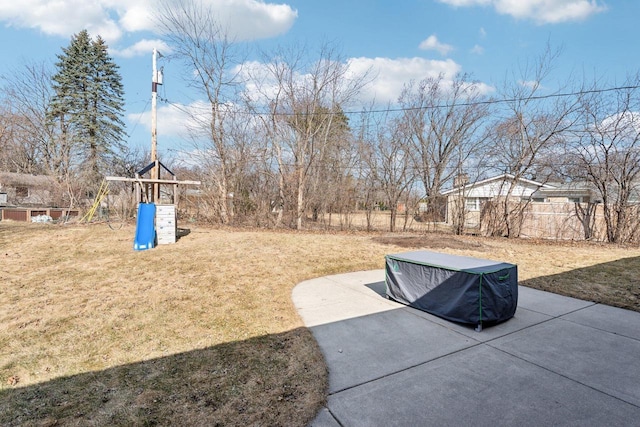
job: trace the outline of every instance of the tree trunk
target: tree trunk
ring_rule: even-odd
[[[298,178],[297,198],[296,221],[296,230],[302,230],[302,226],[304,213],[304,193],[305,181],[302,168],[299,169]]]
[[[395,228],[397,215],[397,208],[393,207],[390,207],[390,226],[389,231],[391,232],[395,232]]]

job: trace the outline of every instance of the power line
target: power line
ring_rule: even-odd
[[[133,128],[129,134],[128,136],[131,137],[131,136],[134,132],[139,124],[140,124],[142,117],[144,114],[145,113],[150,101],[148,100],[147,100],[142,112],[142,113],[139,114],[138,119],[135,123]]]
[[[564,97],[579,96],[590,94],[601,93],[622,90],[630,90],[640,88],[640,85],[635,85],[631,86],[622,86],[602,89],[584,90],[573,92],[560,93],[517,98],[490,99],[488,100],[462,103],[451,105],[443,104],[431,106],[395,108],[396,109],[373,110],[358,112],[342,112],[345,114],[360,114],[369,112],[374,113],[399,112],[445,108],[456,107],[465,107],[485,105],[491,105],[504,103],[519,102],[533,100],[540,100]]]
[[[579,96],[625,90],[631,90],[640,89],[640,84],[599,89],[583,90],[572,92],[565,92],[543,95],[484,100],[451,104],[442,104],[413,107],[404,107],[377,109],[354,111],[321,111],[308,113],[284,112],[275,113],[266,111],[262,112],[253,110],[229,109],[224,112],[235,114],[242,114],[252,116],[263,116],[267,115],[288,116],[323,116],[344,114],[349,115],[375,114],[394,113],[410,111],[431,110],[446,108],[468,107],[488,105],[504,104],[517,102],[534,101],[566,97]],[[188,109],[166,98],[159,99],[185,113],[189,113]]]

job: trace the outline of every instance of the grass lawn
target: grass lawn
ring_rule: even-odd
[[[640,311],[640,286],[636,277],[640,268],[640,249],[586,243],[560,244],[438,235],[336,234],[216,229],[193,226],[190,233],[175,244],[140,252],[132,251],[134,226],[113,231],[103,224],[87,226],[32,224],[1,222],[0,227],[0,425],[265,425],[302,426],[312,419],[325,398],[327,373],[321,354],[309,331],[305,329],[291,301],[291,289],[302,280],[336,273],[383,268],[385,254],[420,248],[511,262],[519,265],[520,284]]]

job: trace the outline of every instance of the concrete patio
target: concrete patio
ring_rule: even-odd
[[[329,370],[329,386],[327,404],[317,415],[311,426],[414,426],[418,425],[451,426],[469,425],[480,426],[512,425],[527,426],[567,425],[582,426],[618,426],[640,425],[640,313],[557,295],[520,286],[518,306],[515,316],[507,322],[476,332],[473,327],[456,324],[386,299],[383,269],[323,277],[299,283],[293,290],[293,301],[306,325],[311,330],[323,353]]]

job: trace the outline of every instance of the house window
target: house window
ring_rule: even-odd
[[[23,186],[19,186],[15,188],[15,193],[17,198],[18,197],[25,198],[29,196],[29,194],[28,187]]]
[[[467,211],[480,211],[482,204],[486,199],[487,198],[474,197],[470,197],[465,199],[465,207]]]
[[[568,199],[569,203],[580,203],[582,202],[582,198],[580,197],[569,197]]]

